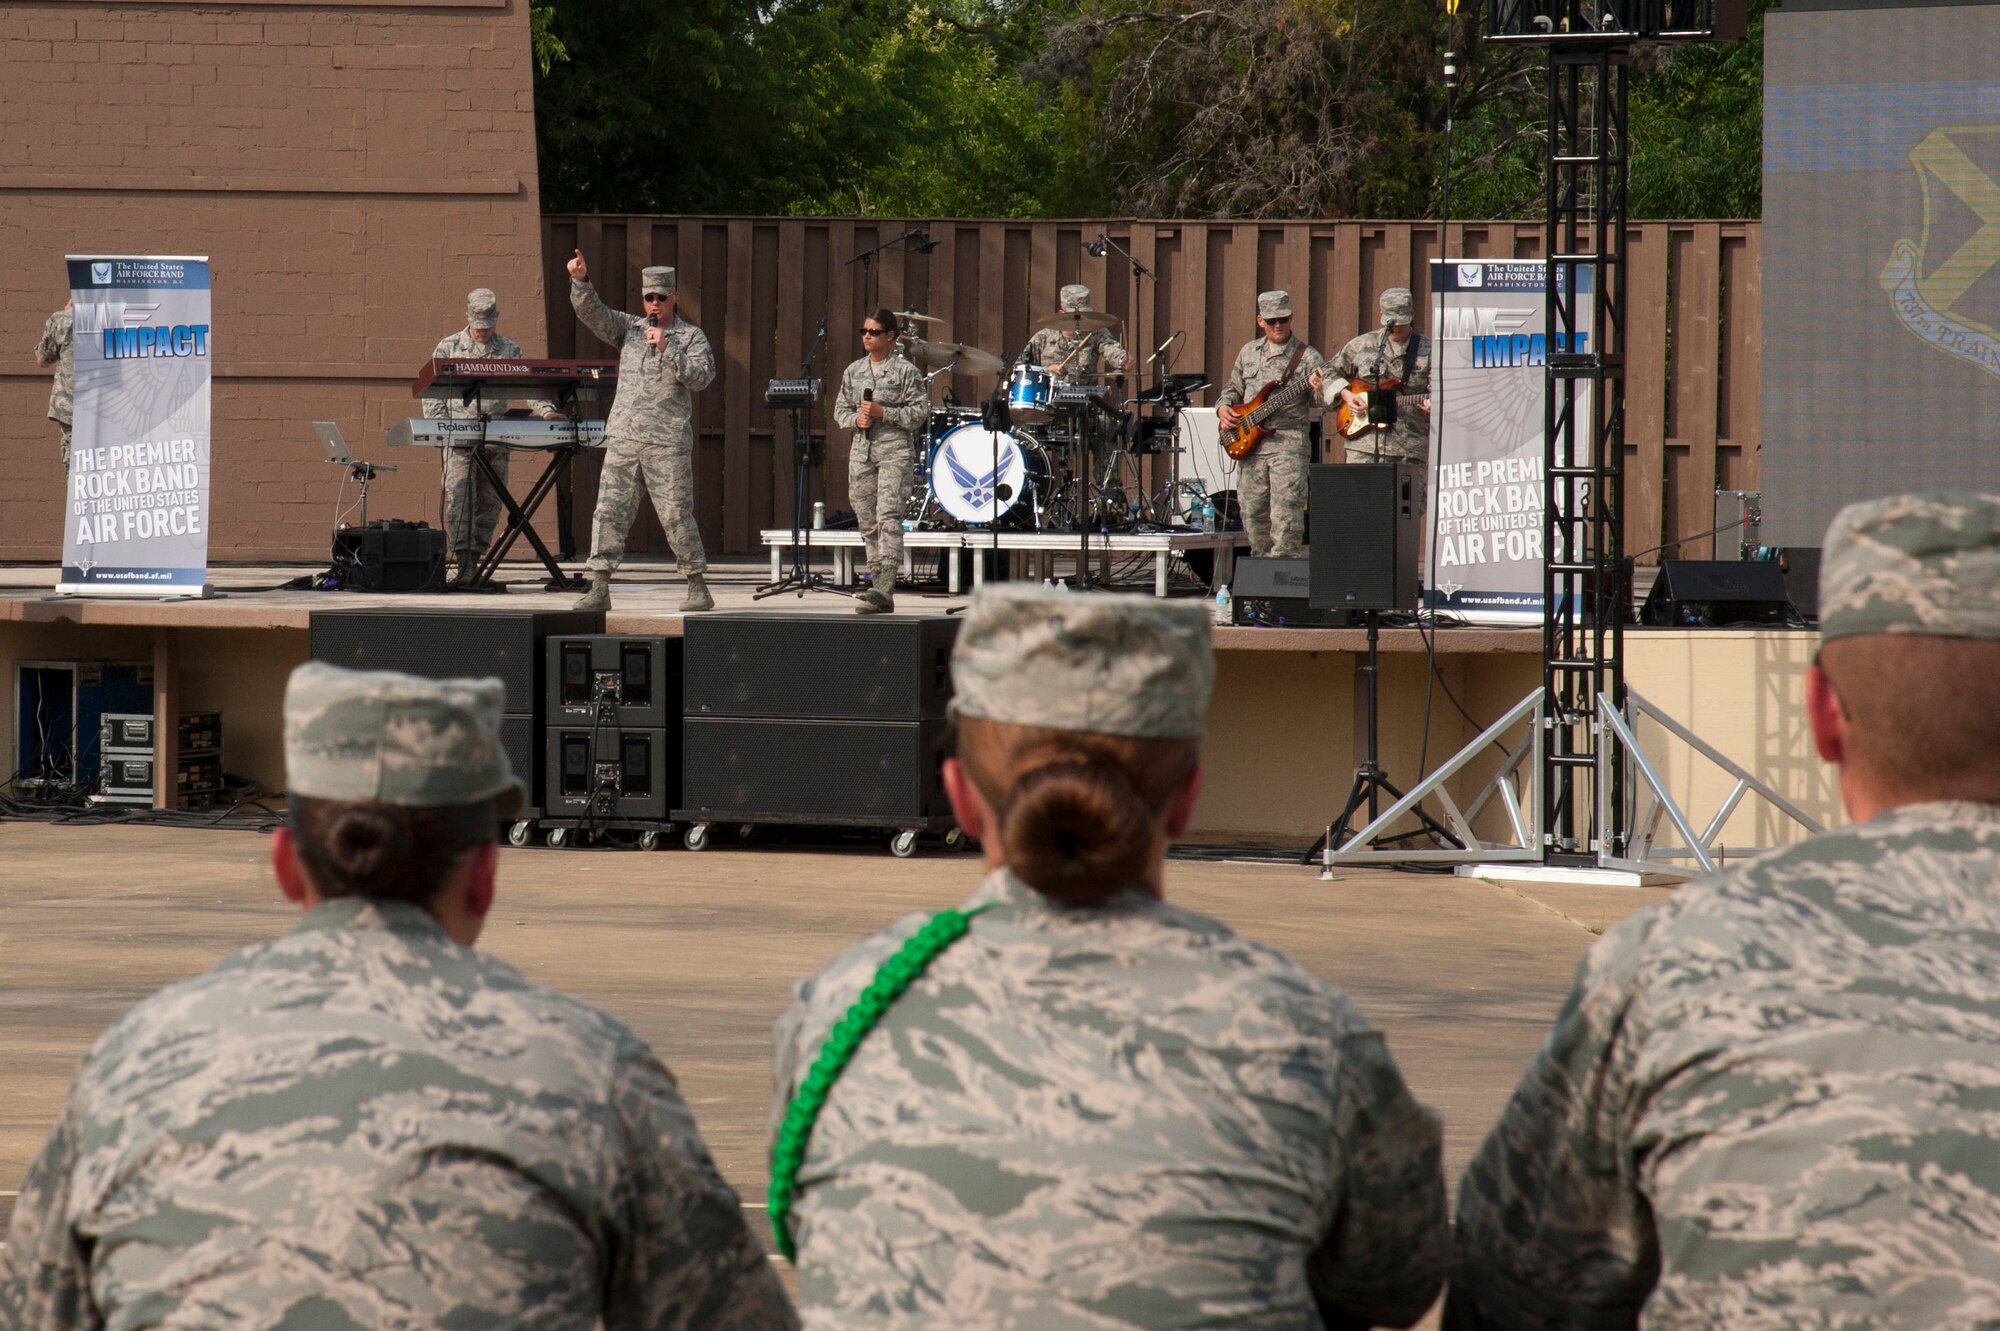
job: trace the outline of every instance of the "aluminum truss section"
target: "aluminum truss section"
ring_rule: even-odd
[[[1538,779],[1544,734],[1543,695],[1538,691],[1524,697],[1449,760],[1340,845],[1333,844],[1334,827],[1329,826],[1322,854],[1323,877],[1330,877],[1333,865],[1396,862],[1472,863],[1541,862],[1544,818]],[[1376,847],[1377,839],[1390,839],[1389,828],[1429,796],[1443,809],[1442,823],[1463,843],[1462,848],[1423,850]],[[1488,748],[1498,749],[1502,760],[1495,772],[1482,784],[1469,805],[1461,809],[1445,784]],[[1494,799],[1499,798],[1512,840],[1482,842],[1473,827]],[[1526,725],[1518,744],[1510,750],[1505,743],[1509,730]]]
[[[1754,793],[1813,834],[1825,830],[1821,824],[1789,800],[1635,692],[1628,691],[1622,708],[1607,694],[1598,698],[1598,712],[1609,732],[1599,750],[1598,797],[1600,823],[1608,824],[1616,811],[1603,807],[1616,785],[1612,765],[1628,766],[1637,804],[1627,825],[1635,829],[1625,855],[1613,855],[1607,847],[1596,857],[1599,867],[1651,874],[1666,872],[1688,875],[1717,870],[1717,837],[1745,797]],[[1672,796],[1658,768],[1650,761],[1636,735],[1636,725],[1643,715],[1735,778],[1734,785],[1699,832]],[[1686,850],[1673,851],[1655,846],[1661,821],[1670,823]],[[1693,867],[1664,862],[1670,859],[1692,859]],[[1740,849],[1742,855],[1761,853],[1766,846]]]
[[[1599,852],[1626,853],[1622,769],[1600,762],[1606,735],[1598,699],[1624,700],[1622,537],[1627,188],[1630,148],[1627,111],[1629,47],[1621,43],[1556,39],[1548,45],[1546,234],[1547,284],[1544,515],[1544,741],[1539,774],[1542,804],[1547,814],[1543,847],[1546,864],[1589,864]],[[1607,774],[1613,787],[1588,800],[1583,788]],[[1594,346],[1585,341],[1580,313],[1587,301]]]

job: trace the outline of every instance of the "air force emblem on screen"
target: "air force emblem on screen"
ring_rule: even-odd
[[[91,262],[91,280],[94,285],[107,285],[112,282],[114,273],[114,265],[110,262]]]
[[[2000,186],[1973,158],[1993,162],[2000,147],[2000,126],[1936,128],[1908,154],[1918,176],[1924,206],[1920,238],[1897,240],[1879,280],[1899,318],[1914,336],[1937,350],[2000,376],[2000,275],[1992,272],[2000,261]]]

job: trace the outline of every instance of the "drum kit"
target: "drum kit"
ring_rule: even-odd
[[[915,330],[944,321],[916,311],[900,311],[899,353],[933,378],[958,374],[992,379],[997,386],[982,403],[963,405],[952,399],[934,408],[917,442],[917,465],[906,510],[906,530],[956,530],[972,527],[1060,533],[1171,525],[1175,520],[1176,476],[1155,476],[1157,495],[1149,495],[1140,464],[1147,453],[1178,460],[1178,412],[1205,383],[1203,375],[1165,375],[1162,387],[1125,400],[1113,385],[1123,383],[1124,371],[1065,378],[1066,362],[1052,366],[1014,363],[972,345],[924,337]],[[1077,339],[1121,322],[1110,314],[1085,309],[1060,313],[1037,325]]]

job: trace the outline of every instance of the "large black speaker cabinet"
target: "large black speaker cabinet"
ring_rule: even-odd
[[[950,654],[959,623],[955,618],[905,615],[870,617],[757,613],[692,616],[685,625],[683,701],[686,718],[717,716],[907,721],[943,718],[950,695]]]
[[[1310,603],[1310,561],[1302,558],[1245,557],[1236,559],[1232,592],[1232,623],[1256,627],[1350,627],[1354,618],[1353,611],[1315,608]]]
[[[540,712],[543,696],[544,639],[552,635],[581,635],[602,633],[603,613],[465,610],[451,613],[356,610],[314,612],[309,623],[311,658],[356,669],[395,670],[430,678],[498,676],[506,687],[506,712],[529,714]]]
[[[829,720],[688,717],[683,722],[682,816],[702,820],[793,821],[801,824],[915,826],[950,815],[940,773],[949,726],[942,720],[894,723]]]
[[[605,719],[622,728],[643,727],[678,729],[682,708],[683,639],[663,636],[590,635],[549,637],[545,644],[545,718],[549,724],[589,725]]]
[[[1641,621],[1646,625],[1675,627],[1747,625],[1785,625],[1790,611],[1783,569],[1773,561],[1717,561],[1665,560],[1641,610]]]
[[[1779,561],[1789,601],[1805,623],[1816,626],[1819,622],[1819,584],[1822,548],[1818,547],[1787,547],[1781,553]]]
[[[1416,610],[1422,467],[1408,462],[1351,464],[1316,464],[1310,467],[1309,490],[1312,524],[1310,605],[1316,608],[1355,610]]]
[[[549,726],[545,749],[544,812],[554,817],[664,820],[680,802],[679,756],[668,731],[655,727],[619,729],[608,726]]]

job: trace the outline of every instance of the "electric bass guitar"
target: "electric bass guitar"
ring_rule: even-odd
[[[1268,381],[1251,399],[1239,407],[1234,426],[1220,429],[1220,441],[1229,458],[1240,460],[1250,455],[1272,431],[1265,423],[1278,413],[1302,399],[1310,390],[1309,375],[1296,374],[1288,384],[1281,380]]]
[[[1349,406],[1345,398],[1338,398],[1334,429],[1341,437],[1351,439],[1366,433],[1370,427],[1366,407],[1358,411]],[[1371,390],[1388,391],[1398,388],[1402,382],[1399,376],[1391,376],[1376,380],[1357,379],[1343,385],[1346,389],[1366,397]]]

